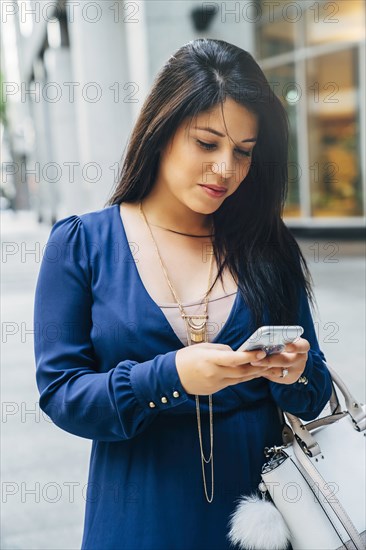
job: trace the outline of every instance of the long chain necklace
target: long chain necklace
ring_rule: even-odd
[[[140,200],[139,209],[140,213],[144,220],[150,233],[153,242],[163,271],[165,275],[167,282],[176,301],[185,324],[187,335],[188,345],[203,342],[207,342],[208,299],[213,263],[213,254],[211,249],[211,255],[209,275],[208,286],[204,301],[205,305],[203,315],[187,315],[184,310],[176,293],[171,283],[153,235],[150,226],[142,209],[142,203]],[[207,501],[211,503],[213,499],[214,491],[213,445],[213,421],[212,396],[210,393],[209,398],[210,436],[210,445],[211,449],[209,459],[205,458],[203,450],[201,425],[199,396],[195,394],[196,404],[196,411],[199,437],[204,488]],[[211,460],[211,471],[212,489],[211,498],[208,497],[204,467],[204,462],[208,464]]]

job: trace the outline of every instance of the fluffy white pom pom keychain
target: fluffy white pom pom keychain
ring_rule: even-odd
[[[231,543],[243,550],[284,550],[289,546],[290,538],[290,532],[281,514],[272,502],[265,499],[264,495],[267,490],[263,482],[258,486],[262,493],[262,498],[256,494],[239,497],[239,502],[235,510],[230,517],[229,526],[230,530],[227,536]]]

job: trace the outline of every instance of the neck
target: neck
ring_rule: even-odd
[[[175,209],[170,207],[165,203],[159,200],[156,200],[150,195],[141,200],[142,205],[142,209],[149,223],[158,227],[186,235],[199,236],[204,236],[211,235],[213,227],[212,226],[213,221],[211,214],[202,214],[194,212],[180,203],[180,207]]]

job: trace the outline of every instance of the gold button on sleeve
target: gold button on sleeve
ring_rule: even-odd
[[[177,397],[181,396],[180,395],[178,391],[174,391],[173,393],[173,397],[177,398]]]
[[[162,404],[163,403],[167,403],[168,401],[166,397],[164,395],[161,399]]]
[[[151,401],[150,403],[149,401],[149,405],[151,409],[152,408],[156,407],[155,403]]]

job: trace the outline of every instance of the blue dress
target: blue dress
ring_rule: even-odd
[[[195,397],[183,390],[175,365],[175,354],[183,345],[157,304],[149,295],[140,278],[119,212],[118,204],[100,210],[62,218],[52,228],[45,248],[36,286],[34,312],[36,379],[40,395],[39,406],[58,427],[74,435],[92,440],[82,546],[82,550],[221,550],[232,548],[227,538],[229,516],[233,512],[238,496],[249,493],[258,486],[265,447],[281,443],[281,427],[275,404],[307,421],[318,417],[331,395],[331,378],[322,361],[325,357],[319,347],[307,298],[303,291],[297,323],[305,328],[303,336],[311,345],[304,374],[309,380],[308,384],[281,385],[261,378],[231,386],[213,394],[213,425],[214,497],[212,503],[207,502],[204,492],[196,413]],[[248,330],[249,312],[238,290],[229,318],[212,342],[229,344],[235,350],[250,334]],[[200,396],[202,433],[204,454],[208,457],[210,448],[208,396]],[[211,464],[205,464],[207,491],[211,496]]]

